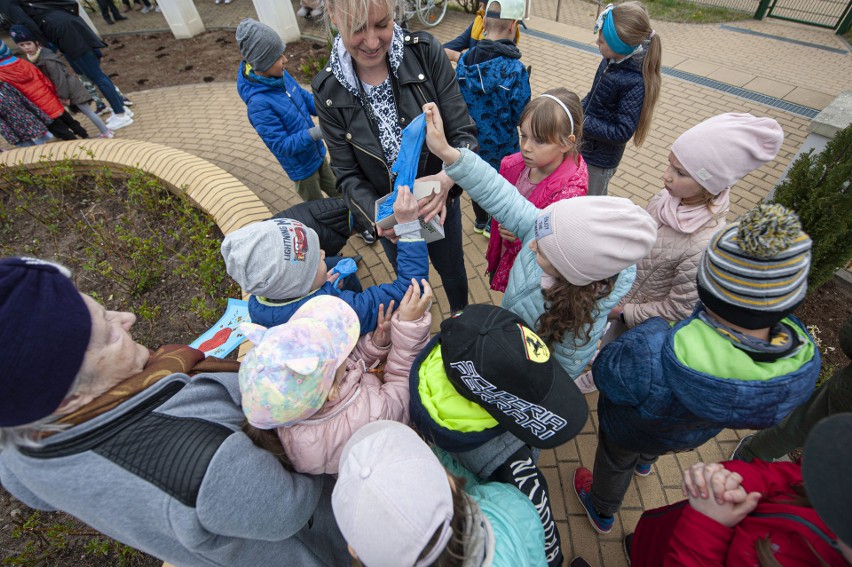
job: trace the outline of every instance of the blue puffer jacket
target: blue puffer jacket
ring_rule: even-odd
[[[249,300],[248,310],[252,322],[266,327],[270,327],[286,323],[300,306],[312,298],[321,295],[335,295],[351,306],[358,315],[361,327],[361,336],[376,329],[379,304],[387,307],[392,299],[397,306],[405,294],[413,277],[418,283],[423,279],[428,279],[429,264],[426,243],[423,239],[411,240],[400,239],[398,243],[398,274],[395,282],[372,286],[359,293],[337,289],[333,284],[326,282],[323,286],[307,295],[282,304],[274,304],[259,300],[256,296],[252,295]]]
[[[494,168],[499,170],[501,160],[506,156],[520,151],[517,127],[522,113],[531,96],[528,71],[519,59],[521,55],[517,47],[509,40],[497,42],[483,39],[472,49],[461,55],[456,68],[456,77],[470,114],[477,126],[477,136],[480,146],[479,155]]]
[[[314,141],[308,133],[308,129],[314,126],[311,116],[316,116],[313,95],[304,89],[285,71],[283,76],[285,89],[264,84],[248,74],[244,60],[240,65],[237,81],[238,93],[247,106],[247,115],[250,122],[269,149],[277,159],[291,180],[298,181],[308,178],[319,169],[326,153],[322,140]]]
[[[698,318],[697,313],[704,308],[700,303],[693,315],[672,327],[662,318],[654,317],[629,331],[603,349],[596,359],[593,369],[596,384],[601,393],[598,405],[600,425],[613,443],[633,451],[654,454],[693,449],[716,435],[724,428],[764,429],[776,424],[811,396],[820,367],[820,354],[801,322],[792,316],[784,321],[794,328],[804,344],[796,355],[771,362],[756,362]]]
[[[618,63],[602,60],[596,73],[591,90],[581,102],[584,114],[583,127],[584,141],[581,154],[589,165],[607,169],[617,167],[623,155],[627,143],[637,129],[644,99],[644,84],[642,69],[645,51]]]
[[[466,149],[461,149],[461,158],[446,169],[447,174],[467,192],[484,209],[524,243],[509,274],[509,281],[501,306],[518,315],[533,329],[544,310],[544,300],[540,285],[542,271],[528,245],[534,238],[535,220],[540,211],[518,192],[516,188],[474,153]],[[589,335],[589,340],[578,346],[574,344],[574,335],[568,334],[553,349],[556,359],[572,378],[576,379],[594,355],[606,325],[606,317],[619,300],[630,290],[635,278],[636,266],[631,266],[621,271],[610,294],[596,303],[595,321]]]

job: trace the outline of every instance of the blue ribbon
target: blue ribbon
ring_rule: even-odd
[[[425,113],[421,113],[402,132],[402,140],[397,158],[392,167],[392,172],[397,174],[393,192],[379,207],[376,221],[381,220],[393,214],[393,205],[395,201],[398,187],[407,185],[412,191],[417,172],[420,156],[426,133]]]
[[[626,56],[632,54],[636,47],[623,42],[617,33],[611,11],[605,15],[602,28],[604,38],[609,48],[617,54]]]

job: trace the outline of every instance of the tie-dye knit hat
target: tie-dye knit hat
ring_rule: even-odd
[[[768,203],[759,205],[741,218],[740,222],[725,228],[715,234],[702,258],[697,276],[699,296],[705,306],[723,318],[747,329],[758,329],[770,327],[793,311],[805,298],[811,258],[811,239],[802,231],[799,219],[795,214],[779,204]]]
[[[287,323],[269,329],[252,323],[241,323],[240,328],[254,345],[241,364],[239,375],[243,411],[251,425],[261,429],[270,429],[293,424],[310,417],[324,405],[334,381],[335,371],[344,363],[359,339],[360,323],[354,310],[342,300],[333,296],[325,295],[311,299],[298,309]]]

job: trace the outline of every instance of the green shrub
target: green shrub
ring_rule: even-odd
[[[836,134],[821,153],[814,155],[813,149],[801,155],[790,169],[788,177],[776,190],[774,201],[794,210],[800,217],[803,229],[813,240],[812,263],[809,279],[809,291],[813,291],[832,278],[834,273],[845,266],[852,258],[852,161],[852,124]]]

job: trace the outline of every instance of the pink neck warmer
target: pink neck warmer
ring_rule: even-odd
[[[694,233],[712,219],[727,213],[730,203],[729,188],[725,188],[713,198],[709,207],[703,203],[698,205],[683,205],[680,198],[674,197],[664,188],[659,194],[659,198],[649,212],[661,224],[669,226],[682,233],[687,234]]]

